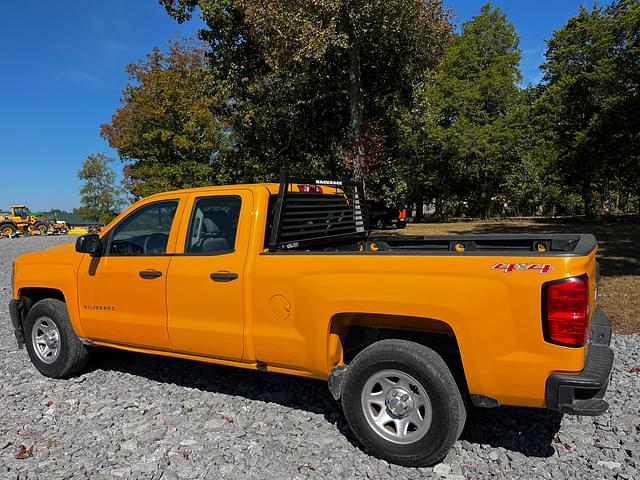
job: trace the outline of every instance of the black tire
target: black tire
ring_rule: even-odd
[[[65,303],[56,299],[43,299],[34,304],[28,313],[25,323],[25,342],[29,356],[33,364],[43,375],[54,378],[62,378],[67,377],[80,370],[87,364],[89,356],[88,348],[82,344],[74,332],[70,321]],[[57,346],[57,352],[55,356],[49,355],[47,361],[42,360],[48,355],[43,353],[43,349],[51,345],[46,344],[47,340],[51,340],[51,344]],[[46,338],[47,333],[53,331],[57,334],[57,342]]]
[[[380,230],[384,229],[387,225],[386,226],[386,222],[383,218],[379,218],[374,221],[375,227],[376,229]]]
[[[43,222],[36,222],[33,227],[34,229],[39,231],[41,236],[43,236],[47,233],[48,229],[48,226]]]
[[[406,222],[398,222],[397,227],[398,229],[402,229],[406,228]]]
[[[15,226],[13,224],[9,223],[5,223],[5,224],[0,225],[0,234],[4,235],[11,236],[15,235],[17,230]]]
[[[370,454],[390,462],[409,467],[430,466],[442,460],[459,437],[466,421],[466,409],[460,392],[455,380],[443,359],[432,349],[410,341],[391,339],[377,342],[368,347],[357,355],[346,370],[342,393],[342,405],[345,416],[353,433]],[[407,377],[416,382],[409,382],[410,404],[403,405],[403,413],[410,423],[419,402],[425,402],[422,392],[426,393],[431,411],[431,419],[410,431],[411,423],[406,429],[409,435],[420,436],[416,439],[395,437],[409,443],[400,443],[383,437],[383,435],[396,436],[395,430],[403,418],[393,415],[388,402],[394,401],[400,384]],[[404,377],[398,378],[398,384],[386,393],[381,391],[387,400],[379,415],[385,414],[392,420],[382,426],[390,432],[385,434],[381,427],[372,426],[371,413],[365,413],[365,408],[372,410],[364,405],[363,389],[374,383],[373,392],[384,382],[375,383],[375,379],[389,371],[398,372]],[[426,419],[429,415],[423,409],[421,415]],[[412,405],[413,411],[407,409]]]

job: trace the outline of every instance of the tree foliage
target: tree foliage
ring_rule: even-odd
[[[221,154],[231,140],[232,133],[225,124],[223,112],[226,107],[227,93],[225,85],[214,78],[205,63],[205,47],[201,44],[187,40],[182,42],[173,41],[166,53],[156,48],[142,61],[129,65],[127,70],[132,83],[125,88],[121,106],[114,115],[110,123],[102,125],[101,134],[128,164],[124,170],[126,185],[136,198],[171,189],[193,187],[222,182],[228,179],[229,173]]]
[[[418,197],[433,195],[436,214],[442,218],[451,208],[454,213],[462,213],[462,207],[473,215],[488,216],[498,195],[505,194],[505,179],[513,163],[518,161],[512,148],[517,130],[512,127],[520,96],[518,86],[521,76],[518,66],[520,58],[519,39],[513,26],[500,9],[486,4],[479,15],[465,23],[446,53],[436,74],[426,81],[418,95],[419,113],[411,116],[405,132],[408,143],[413,143],[414,177],[419,182],[414,191]]]
[[[273,2],[264,0],[158,0],[179,23],[199,14],[206,24],[198,41],[174,41],[166,52],[155,48],[144,60],[129,66],[130,84],[124,89],[122,105],[101,132],[126,163],[124,171],[127,189],[137,198],[163,190],[210,184],[275,180],[282,169],[294,174],[360,178],[366,183],[368,195],[396,205],[414,205],[420,214],[424,205],[435,217],[556,214],[588,214],[640,210],[639,39],[640,1],[616,0],[607,7],[582,8],[549,38],[541,84],[523,87],[518,34],[502,10],[488,3],[456,33],[442,0],[314,0]]]
[[[558,157],[557,167],[562,176],[562,181],[582,197],[584,213],[589,217],[598,211],[610,211],[612,202],[627,201],[634,195],[638,196],[640,185],[640,123],[637,118],[640,111],[640,38],[640,3],[636,0],[619,0],[605,8],[594,6],[590,12],[582,5],[578,14],[570,19],[564,27],[556,31],[548,43],[546,62],[542,67],[545,74],[545,91],[539,106],[546,112]]]
[[[241,4],[252,33],[264,49],[266,62],[276,71],[292,70],[330,58],[336,59],[345,79],[344,86],[349,100],[349,122],[348,137],[351,143],[342,153],[356,179],[366,179],[368,171],[377,166],[375,162],[381,152],[370,149],[380,136],[376,134],[383,128],[379,122],[383,107],[389,107],[388,96],[398,105],[406,104],[412,86],[439,58],[450,34],[451,26],[441,2],[418,2],[414,0],[316,0],[307,2],[256,0],[242,0]]]
[[[262,0],[160,0],[178,21],[187,20],[196,7],[209,27],[201,35],[210,45],[213,69],[219,77],[233,82],[232,95],[235,103],[234,130],[237,134],[239,155],[246,159],[242,163],[253,167],[253,178],[271,177],[280,169],[327,172],[351,171],[354,176],[366,180],[375,170],[390,165],[394,148],[391,115],[395,109],[410,107],[413,89],[420,77],[436,64],[448,41],[452,26],[440,0],[426,2],[413,0],[370,1],[316,0],[305,2],[269,2]],[[376,184],[372,188],[382,191],[381,186]],[[366,150],[375,146],[379,151]]]
[[[78,177],[83,183],[80,189],[80,199],[81,207],[77,210],[84,218],[102,224],[107,224],[120,213],[122,209],[127,203],[124,197],[124,189],[116,184],[116,175],[110,164],[114,160],[101,153],[87,155],[78,173]]]

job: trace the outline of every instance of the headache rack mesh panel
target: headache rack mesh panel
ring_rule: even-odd
[[[279,193],[276,202],[268,249],[272,251],[314,247],[342,242],[364,240],[368,234],[367,216],[365,211],[366,205],[362,183],[350,181],[335,181],[293,177],[282,174]]]

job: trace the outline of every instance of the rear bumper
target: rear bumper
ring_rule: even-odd
[[[13,299],[9,302],[9,311],[11,320],[14,330],[14,332],[19,348],[23,348],[25,341],[24,336],[24,332],[21,319],[20,308],[20,303]]]
[[[590,344],[587,351],[584,370],[580,374],[557,373],[550,375],[547,380],[546,389],[547,408],[564,413],[578,415],[599,415],[608,409],[608,403],[603,398],[609,383],[614,357],[613,350],[609,347],[611,339],[611,329],[608,317],[601,310],[595,309],[592,320]]]

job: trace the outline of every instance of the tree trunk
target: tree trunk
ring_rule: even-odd
[[[589,178],[586,178],[583,182],[583,192],[582,192],[584,208],[584,213],[585,217],[589,219],[594,217],[593,200],[593,193],[591,187],[591,182]]]
[[[488,219],[490,216],[490,201],[488,191],[488,183],[485,177],[484,171],[481,171],[481,178],[479,186],[480,188],[480,196],[481,218],[484,219]]]
[[[364,182],[363,168],[365,155],[363,133],[362,129],[363,115],[361,73],[361,60],[360,41],[356,35],[352,33],[350,52],[350,103],[351,131],[355,155],[353,169],[354,180]]]

